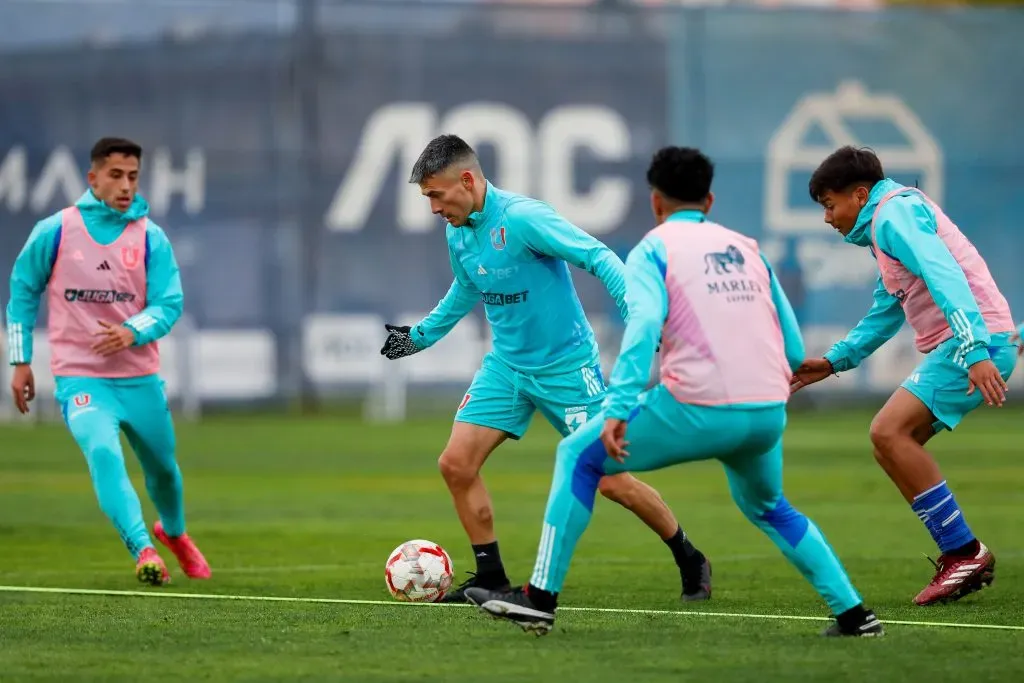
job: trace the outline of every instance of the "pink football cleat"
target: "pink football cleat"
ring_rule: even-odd
[[[140,582],[158,586],[168,583],[170,579],[165,563],[152,546],[143,549],[138,558],[136,568],[136,574],[137,578]]]
[[[942,555],[935,564],[936,572],[931,582],[914,598],[914,602],[920,606],[952,602],[992,584],[994,579],[995,557],[983,543],[976,541],[976,550],[972,555],[964,556]]]
[[[154,534],[161,543],[174,553],[181,568],[190,579],[207,579],[211,577],[212,572],[206,560],[198,548],[186,533],[174,538],[167,535],[161,522],[157,521],[154,525]]]

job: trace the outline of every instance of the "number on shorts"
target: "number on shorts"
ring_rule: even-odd
[[[565,422],[570,432],[573,432],[577,429],[585,424],[588,418],[586,408],[581,406],[580,408],[570,409],[566,410]]]

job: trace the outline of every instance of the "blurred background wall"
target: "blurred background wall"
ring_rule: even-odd
[[[701,146],[716,162],[714,219],[760,240],[796,308],[811,353],[821,353],[861,318],[870,305],[876,270],[869,252],[843,244],[806,193],[809,171],[839,144],[874,147],[892,178],[919,186],[941,203],[984,255],[1018,318],[1024,318],[1024,277],[1019,205],[1024,193],[1024,10],[1012,3],[970,6],[843,0],[678,3],[651,1],[317,0],[1,0],[0,14],[0,296],[6,306],[10,267],[36,221],[75,201],[84,190],[89,148],[100,135],[131,136],[145,147],[142,191],[176,248],[186,294],[186,317],[164,344],[164,377],[179,409],[194,416],[219,406],[311,406],[349,399],[365,407],[367,419],[401,419],[422,412],[452,412],[490,343],[481,306],[434,349],[398,363],[382,360],[383,322],[413,322],[431,309],[452,281],[442,227],[406,177],[414,160],[431,136],[452,131],[476,146],[492,182],[543,199],[624,256],[652,224],[644,175],[651,154],[665,143]],[[855,372],[814,388],[805,399],[816,403],[874,398],[893,389],[919,359],[907,329]],[[577,270],[573,275],[600,342],[609,373],[623,326],[599,281]],[[44,316],[40,318],[35,366],[44,416],[52,415]],[[12,413],[5,388],[0,412]]]

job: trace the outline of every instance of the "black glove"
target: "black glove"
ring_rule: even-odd
[[[411,330],[410,326],[395,326],[385,323],[385,327],[389,334],[380,352],[383,355],[388,359],[393,360],[412,355],[419,352],[423,349],[415,344],[411,337]]]

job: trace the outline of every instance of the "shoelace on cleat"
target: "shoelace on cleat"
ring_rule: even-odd
[[[477,576],[476,572],[470,571],[466,573],[469,575],[469,578],[460,584],[457,588],[459,590],[469,587],[473,586],[476,580]]]
[[[933,578],[931,583],[937,583],[940,578],[946,570],[946,566],[940,562],[938,562],[926,554],[925,553],[925,558],[931,563],[935,571],[935,574]]]

